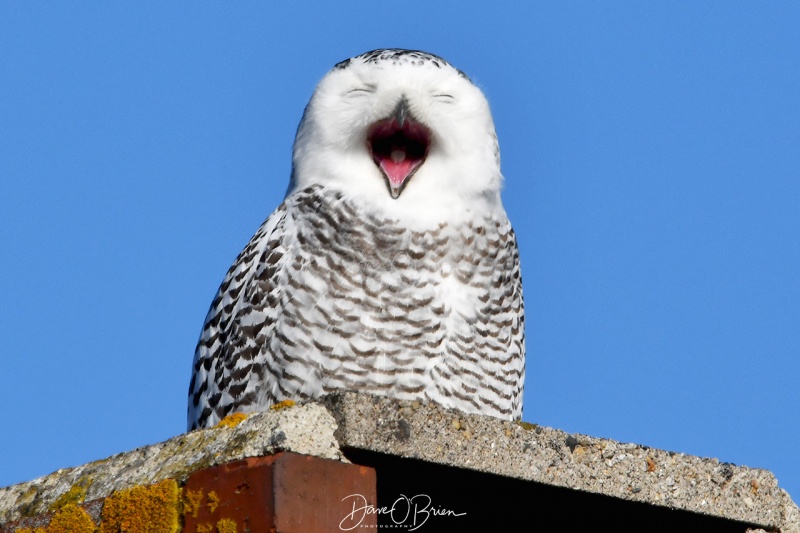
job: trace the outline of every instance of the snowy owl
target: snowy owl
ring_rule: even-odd
[[[188,429],[211,426],[230,413],[260,411],[284,399],[303,400],[345,390],[438,404],[463,411],[509,419],[521,418],[525,360],[523,300],[517,242],[499,196],[502,182],[497,138],[487,99],[465,74],[438,56],[418,51],[387,49],[369,52],[339,63],[321,80],[305,110],[295,138],[290,186],[282,204],[268,217],[232,265],[209,309],[196,350],[188,398]]]

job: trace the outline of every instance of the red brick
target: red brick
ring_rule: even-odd
[[[377,518],[374,513],[357,513],[349,520],[355,503],[376,506],[376,479],[374,469],[325,459],[284,452],[272,456],[246,459],[195,472],[189,478],[184,489],[186,533],[226,533],[226,525],[231,532],[234,524],[236,533],[250,532],[307,533],[341,531],[340,526],[350,531],[376,531]],[[363,500],[359,497],[347,497],[355,494],[363,496]]]

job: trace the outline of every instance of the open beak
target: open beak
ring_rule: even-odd
[[[368,132],[368,145],[373,159],[385,177],[392,198],[397,199],[410,179],[423,163],[427,155],[430,144],[430,130],[411,116],[407,100],[402,98],[389,118],[377,122],[371,125]]]

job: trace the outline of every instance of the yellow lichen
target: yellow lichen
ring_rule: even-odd
[[[237,525],[235,521],[230,519],[222,519],[217,522],[216,526],[218,533],[237,533]]]
[[[209,524],[198,524],[197,527],[197,533],[212,533],[214,528],[212,524],[208,523]]]
[[[66,504],[51,518],[48,526],[44,528],[20,528],[15,530],[15,533],[95,533],[96,529],[94,522],[87,512],[81,507],[73,503]]]
[[[65,505],[54,515],[45,531],[48,533],[94,533],[96,530],[94,522],[85,510],[74,503],[70,503]]]
[[[64,507],[69,504],[79,504],[84,502],[88,488],[92,483],[91,477],[87,476],[83,476],[67,491],[59,496],[54,503],[49,506],[49,510],[56,511]]]
[[[220,498],[213,490],[208,493],[208,499],[207,506],[209,510],[209,513],[214,513],[218,507],[220,502]]]
[[[249,415],[242,413],[234,413],[227,416],[217,423],[215,427],[219,428],[222,427],[232,428],[238,425],[246,419]]]
[[[295,405],[296,403],[295,401],[287,399],[275,404],[270,407],[271,410],[278,410],[290,407]]]
[[[524,429],[528,431],[533,430],[534,430],[539,426],[536,424],[529,423],[527,422],[519,421],[515,421],[516,424]]]
[[[24,528],[16,529],[14,533],[95,533],[96,527],[92,519],[86,511],[75,503],[66,503],[59,509],[51,519],[49,525],[44,528]]]
[[[85,500],[86,490],[82,487],[75,485],[66,492],[61,495],[50,507],[51,510],[57,510],[62,508],[69,504],[76,504],[81,503]]]
[[[116,492],[106,499],[102,511],[102,520],[99,533],[143,533],[147,532],[170,533],[176,533],[179,529],[180,490],[175,480],[168,479],[153,485],[145,486],[138,486]]]
[[[184,496],[184,507],[186,515],[191,514],[193,518],[197,518],[198,513],[203,497],[203,493],[202,489],[196,491],[186,490]]]

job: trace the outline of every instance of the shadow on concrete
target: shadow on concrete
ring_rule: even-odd
[[[377,475],[377,507],[387,510],[378,516],[378,524],[386,531],[422,531],[604,531],[623,532],[696,531],[706,533],[744,533],[750,525],[725,519],[573,490],[464,469],[356,449],[345,449],[345,456],[354,463],[375,468]]]

